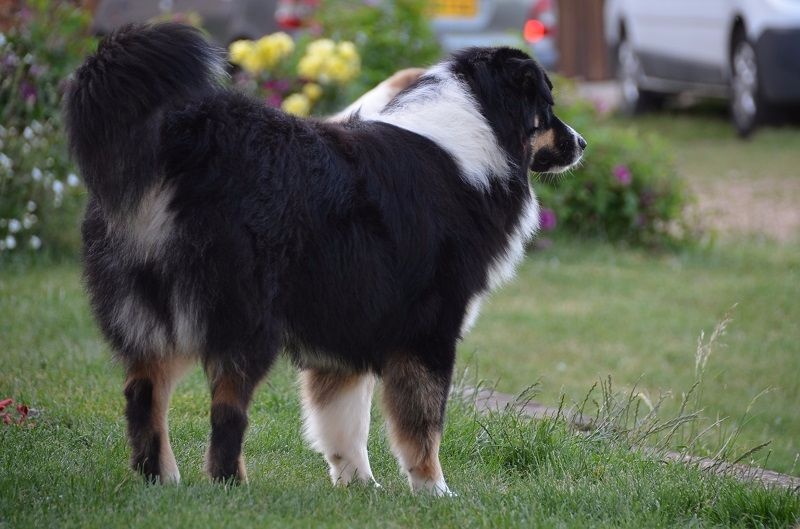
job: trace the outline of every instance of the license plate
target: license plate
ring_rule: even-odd
[[[477,16],[478,12],[478,0],[436,0],[434,3],[436,16],[456,18],[471,18]]]

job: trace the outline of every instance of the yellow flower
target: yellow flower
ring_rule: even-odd
[[[298,72],[301,77],[316,80],[323,83],[336,82],[342,84],[347,83],[357,76],[360,70],[360,58],[354,44],[348,41],[344,41],[337,44],[329,39],[320,39],[310,43],[307,48],[305,54],[298,63]]]
[[[308,116],[312,106],[309,98],[303,94],[295,93],[286,98],[281,105],[281,108],[288,113],[300,116]]]
[[[326,74],[333,80],[340,83],[347,82],[350,78],[351,70],[346,62],[339,57],[332,57],[326,64]]]
[[[293,40],[290,35],[284,32],[278,32],[271,35],[271,39],[272,39],[281,57],[289,56],[295,49],[295,45]]]
[[[309,79],[318,79],[321,74],[322,68],[325,60],[319,55],[311,55],[307,53],[298,63],[298,72],[300,76]]]
[[[263,68],[272,68],[277,63],[281,56],[279,50],[275,44],[275,41],[269,36],[264,36],[255,42],[255,50],[258,55]]]
[[[319,39],[309,43],[305,54],[312,55],[318,55],[327,56],[332,55],[335,51],[336,46],[333,40],[329,39]]]
[[[337,46],[337,54],[342,58],[348,61],[354,62],[360,60],[358,52],[356,46],[352,42],[348,41],[341,41]]]
[[[319,84],[313,83],[306,83],[303,87],[303,94],[307,96],[309,100],[313,102],[318,100],[322,96],[323,92],[322,88]]]
[[[253,42],[249,40],[238,40],[230,44],[229,51],[230,61],[234,64],[241,65],[245,58],[253,51]]]

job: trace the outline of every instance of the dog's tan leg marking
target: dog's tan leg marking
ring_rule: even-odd
[[[234,369],[223,369],[218,366],[206,365],[206,372],[211,388],[211,436],[205,459],[205,470],[214,481],[229,481],[246,483],[248,479],[242,448],[243,439],[248,423],[247,412],[256,384],[239,375]]]
[[[367,448],[370,420],[371,399],[375,382],[374,376],[370,374],[352,374],[314,369],[305,369],[300,372],[300,383],[303,406],[304,426],[304,435],[314,449],[322,453],[328,463],[330,476],[334,485],[346,486],[355,478],[364,483],[375,483],[369,462]]]
[[[445,481],[439,459],[439,450],[449,381],[442,380],[417,361],[409,358],[389,360],[383,370],[384,390],[384,405],[390,442],[401,469],[408,477],[413,492],[423,490],[439,496],[452,494]]]
[[[126,414],[128,418],[128,435],[132,450],[132,466],[150,478],[165,483],[180,483],[180,474],[169,439],[168,414],[171,395],[179,380],[193,362],[188,357],[172,357],[174,358],[136,362],[129,366],[125,386],[125,393],[127,400]]]

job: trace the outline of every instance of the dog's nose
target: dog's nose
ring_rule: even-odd
[[[579,135],[578,134],[577,141],[577,142],[582,151],[583,150],[586,148],[587,144],[587,143],[583,137]]]

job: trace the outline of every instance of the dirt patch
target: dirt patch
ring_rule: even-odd
[[[698,197],[698,212],[705,225],[723,236],[760,235],[782,242],[795,241],[800,235],[800,180],[759,178],[751,181],[734,179],[724,182],[717,181],[711,182],[693,183],[691,187]]]

